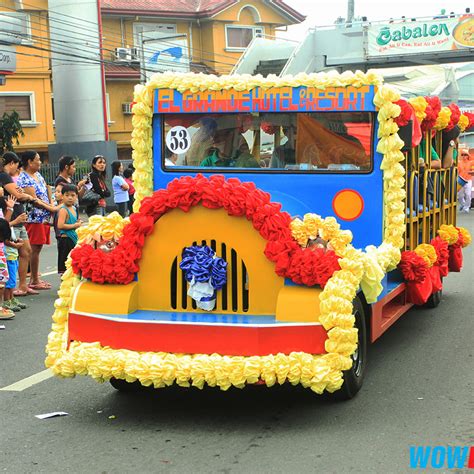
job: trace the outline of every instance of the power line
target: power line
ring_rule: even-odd
[[[71,42],[65,40],[61,40],[53,39],[31,34],[24,34],[25,39],[31,38],[35,38],[37,42],[44,43],[66,43],[69,48],[71,47]],[[63,37],[70,38],[74,39],[74,43],[77,44],[77,48],[84,47],[93,48],[93,52],[98,51],[106,51],[114,53],[114,50],[102,47],[85,44],[82,45],[78,43],[79,38],[67,35],[62,35]],[[163,64],[164,67],[171,66],[175,64],[172,60],[168,61],[163,59],[159,59],[158,62]],[[68,55],[69,53],[65,53],[62,51],[51,51],[59,54],[64,54]],[[154,70],[147,68],[142,69],[151,72],[159,72]],[[31,45],[23,44],[22,47],[31,47]],[[3,22],[9,24],[14,24],[9,22]],[[224,64],[231,65],[230,63],[222,63]],[[93,39],[97,41],[97,37]],[[114,60],[113,63],[117,63]],[[153,50],[147,50],[150,51],[155,51]],[[100,55],[97,53],[98,57]],[[91,38],[93,37],[89,36]]]
[[[76,64],[84,63],[112,65],[115,66],[120,65],[120,62],[101,59],[99,54],[96,54],[96,57],[89,56],[85,56],[78,54],[72,54],[70,45],[68,51],[64,50],[54,49],[57,44],[50,45],[51,48],[25,44],[24,47],[68,57],[75,57],[84,61],[75,61]],[[58,41],[63,44],[63,40],[49,40],[45,38],[33,35],[28,35],[28,37],[37,38],[37,43],[57,43]],[[126,66],[133,70],[153,73],[157,72],[156,70],[144,67],[140,68],[140,66],[131,64],[131,65]],[[166,59],[158,61],[165,67],[168,66],[173,66],[174,64],[173,60],[167,61]],[[60,61],[66,58],[56,59],[42,57],[45,59],[51,59],[55,61]],[[81,50],[77,48],[73,48],[72,51],[76,52]],[[105,51],[113,51],[107,49]]]
[[[59,15],[70,18],[73,18],[79,21],[93,25],[95,25],[95,23],[65,14],[59,14],[52,11],[53,15],[48,16],[48,20],[50,24],[49,29],[53,28],[58,31],[64,31],[70,34],[61,36],[72,38],[70,35],[71,31],[51,24],[55,22],[62,25],[78,27],[78,25],[74,23],[63,21],[60,19],[54,17],[54,15]],[[118,34],[107,28],[103,28],[102,32],[104,35],[104,40],[107,41],[107,36],[105,33],[110,32],[110,37],[114,38],[118,38],[121,43],[122,37]],[[195,48],[189,48],[193,50],[200,51],[209,55],[220,56],[234,60],[236,59],[230,56]],[[92,38],[97,42],[97,31],[89,28],[83,28],[87,31],[95,34],[93,35],[82,33],[82,36]],[[203,59],[204,61],[211,62],[218,64],[222,64],[233,67],[235,63],[230,63],[209,59]],[[32,20],[30,15],[34,15],[39,18],[40,13],[33,12],[29,12],[30,18],[30,22],[39,25],[43,26],[41,22]],[[170,45],[175,46],[175,43],[157,38],[158,40],[166,45]],[[155,53],[157,51],[149,48],[144,47],[142,48],[138,48],[144,51]],[[184,55],[185,58],[191,59],[190,55]],[[13,11],[17,12],[12,8],[6,7]],[[109,49],[108,51],[112,52],[114,51]]]
[[[80,21],[91,25],[95,27],[98,26],[94,22],[70,15],[62,13],[57,13],[49,9],[48,12],[52,12],[58,15]],[[191,48],[191,49],[200,51],[219,56],[224,57],[234,60],[236,59],[231,56],[219,53],[211,52],[196,48]],[[110,31],[114,37],[122,39],[121,35],[114,32],[114,30],[102,27],[102,31]],[[23,5],[34,7],[36,5],[29,4],[22,1]],[[95,29],[89,29],[89,31],[95,32]],[[70,26],[73,23],[69,23]],[[54,21],[59,21],[58,19]]]

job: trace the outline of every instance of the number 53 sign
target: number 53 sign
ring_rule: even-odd
[[[179,154],[185,153],[189,148],[191,143],[190,138],[188,131],[185,127],[181,126],[175,126],[169,130],[166,136],[166,145],[169,150],[174,153]]]

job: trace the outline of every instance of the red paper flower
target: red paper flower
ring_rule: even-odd
[[[449,256],[449,252],[448,243],[438,236],[430,241],[431,244],[435,249],[437,256],[437,260],[435,264],[439,266],[440,270],[441,276],[446,276],[449,272],[448,266]]]
[[[412,281],[416,283],[421,283],[427,278],[428,274],[428,267],[424,259],[413,251],[403,251],[401,255],[401,260],[398,266],[402,273],[403,277],[406,281]]]
[[[273,124],[269,122],[262,122],[260,126],[263,131],[267,134],[270,135],[274,135],[279,130],[279,126]]]
[[[422,131],[424,132],[427,130],[432,129],[436,122],[439,113],[442,107],[441,100],[436,96],[430,97],[432,96],[428,96],[424,98],[428,104],[425,110],[426,116],[423,120],[421,124]]]
[[[340,269],[337,256],[334,252],[323,249],[302,249],[292,237],[290,228],[291,216],[287,213],[281,211],[281,205],[270,201],[270,194],[256,188],[254,183],[243,183],[237,178],[226,179],[219,174],[208,178],[198,175],[194,177],[187,176],[174,180],[168,184],[167,188],[156,191],[153,195],[144,199],[138,213],[132,214],[129,224],[124,227],[123,235],[115,249],[107,253],[85,244],[76,247],[71,254],[73,271],[97,283],[127,284],[133,281],[135,273],[139,271],[139,263],[146,237],[153,232],[155,222],[169,210],[179,208],[186,212],[192,207],[201,203],[204,207],[213,209],[224,208],[230,216],[246,217],[263,238],[268,241],[265,250],[266,257],[275,264],[275,271],[279,276],[291,278],[294,282],[310,286],[319,285],[323,287],[336,270]]]
[[[461,115],[461,111],[457,105],[453,103],[448,106],[448,107],[451,111],[451,116],[450,121],[446,128],[447,132],[448,131],[454,128],[458,123]]]
[[[455,248],[464,247],[464,237],[462,233],[460,231],[458,227],[456,227],[456,229],[458,232],[458,238],[457,242],[451,245],[452,248]]]
[[[399,116],[394,119],[395,123],[400,127],[406,126],[412,118],[413,110],[412,106],[406,101],[402,99],[399,100],[394,103],[398,105],[401,107],[401,112]]]

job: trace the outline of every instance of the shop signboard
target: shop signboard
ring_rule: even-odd
[[[8,46],[0,44],[0,74],[11,73],[16,72],[16,48],[13,46]]]
[[[465,16],[450,18],[436,18],[425,21],[407,21],[384,24],[374,24],[368,26],[368,57],[373,57],[427,53],[433,53],[445,51],[474,49],[474,16]]]

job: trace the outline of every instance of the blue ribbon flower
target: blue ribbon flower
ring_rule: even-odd
[[[227,280],[227,263],[223,258],[218,257],[213,259],[213,262],[211,274],[211,284],[214,289],[218,290],[222,288],[226,284]]]
[[[220,289],[226,284],[227,278],[227,263],[221,258],[215,256],[215,252],[208,246],[193,246],[184,248],[180,265],[181,270],[185,273],[186,280],[190,282],[194,279],[195,282],[205,282],[210,281],[211,286],[216,290]]]

